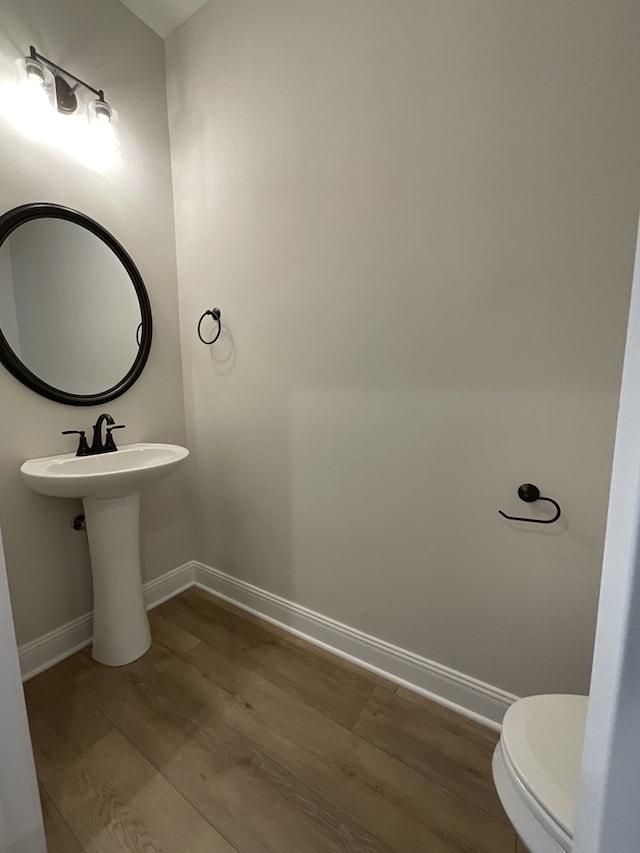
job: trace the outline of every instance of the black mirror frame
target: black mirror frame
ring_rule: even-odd
[[[118,383],[106,390],[96,394],[82,395],[66,392],[45,382],[25,366],[14,352],[0,329],[0,361],[15,378],[35,392],[51,400],[64,404],[76,406],[94,406],[113,400],[126,392],[140,376],[149,356],[152,338],[152,318],[150,301],[142,277],[130,256],[120,243],[101,225],[87,216],[70,208],[51,203],[32,203],[19,206],[0,216],[0,247],[15,229],[33,219],[54,218],[68,221],[85,228],[105,243],[121,262],[133,284],[140,305],[142,331],[138,353],[129,371]]]

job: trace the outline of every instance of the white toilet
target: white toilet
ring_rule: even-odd
[[[522,840],[532,853],[566,853],[572,849],[575,813],[588,700],[586,696],[562,695],[539,695],[518,700],[507,712],[504,719],[501,737],[493,756],[493,776],[498,793],[508,817]]]

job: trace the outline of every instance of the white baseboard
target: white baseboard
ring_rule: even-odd
[[[93,613],[90,612],[37,639],[20,646],[18,650],[22,680],[26,681],[90,644],[93,632]],[[144,592],[147,609],[152,609],[168,599],[193,586],[195,578],[195,564],[191,562],[170,571],[161,577],[144,584]]]
[[[362,667],[381,675],[393,682],[433,700],[496,730],[500,729],[503,715],[517,697],[500,689],[358,630],[243,581],[200,563],[195,563],[195,585],[200,588]]]
[[[194,585],[341,657],[494,729],[499,730],[505,712],[517,697],[481,681],[365,633],[267,591],[198,562],[189,562],[144,585],[146,608],[150,609]],[[25,681],[45,670],[89,644],[92,637],[92,612],[18,648],[21,671]]]
[[[149,582],[144,585],[145,602],[148,610],[152,609],[194,585],[195,579],[195,563],[191,561]]]
[[[27,680],[54,665],[87,645],[91,642],[93,617],[92,613],[88,613],[43,636],[23,645],[18,648],[20,668],[23,681]]]

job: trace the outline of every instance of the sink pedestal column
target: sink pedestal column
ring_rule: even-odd
[[[142,656],[151,645],[151,635],[146,610],[141,576],[139,534],[140,494],[136,493],[125,497],[103,499],[83,498],[93,578],[94,611],[92,656],[98,662],[111,666],[122,666]]]

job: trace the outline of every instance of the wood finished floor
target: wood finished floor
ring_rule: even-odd
[[[492,786],[490,761],[497,734],[331,655],[193,588],[150,613],[154,643],[145,657],[123,668],[106,668],[92,661],[87,649],[25,684],[25,690],[50,853],[330,853],[512,853],[519,848]]]

